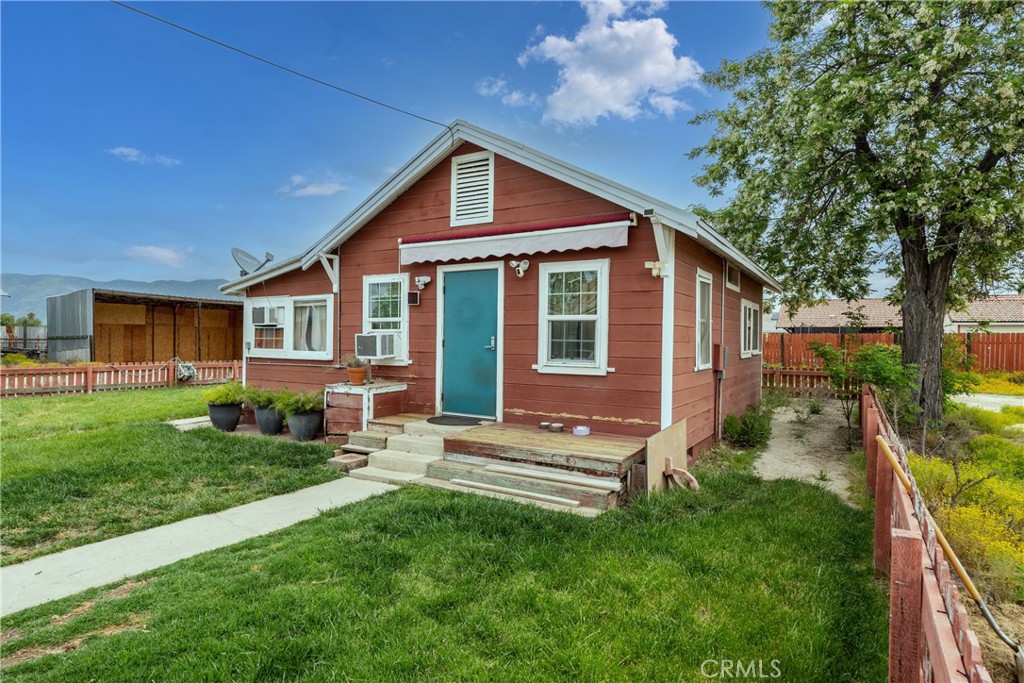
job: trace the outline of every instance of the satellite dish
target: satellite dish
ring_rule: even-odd
[[[269,252],[265,252],[265,258],[262,262],[255,256],[237,247],[231,249],[232,256],[240,268],[240,276],[245,276],[257,271],[273,260],[274,256]]]

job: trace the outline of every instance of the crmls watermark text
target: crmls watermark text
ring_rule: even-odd
[[[709,659],[702,662],[700,671],[703,677],[707,679],[778,679],[783,675],[779,665],[781,660],[773,659],[769,661],[761,660],[751,660],[747,661],[726,659],[718,660]]]

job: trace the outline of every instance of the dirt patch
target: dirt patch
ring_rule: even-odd
[[[149,579],[141,581],[128,581],[105,593],[94,601],[86,601],[78,605],[66,614],[60,615],[55,615],[51,617],[51,625],[55,626],[65,624],[75,618],[91,611],[99,601],[113,600],[125,598],[136,589],[149,583]]]
[[[18,629],[13,628],[0,631],[0,644],[8,643],[22,637],[23,633]]]
[[[1014,671],[1014,655],[1008,646],[998,638],[985,620],[976,604],[962,593],[962,601],[967,609],[972,630],[977,634],[982,651],[983,661],[991,676],[994,683],[1016,683]],[[997,622],[1009,637],[1019,643],[1024,643],[1024,605],[1009,603],[989,606]]]
[[[141,615],[133,615],[128,622],[110,625],[87,633],[58,645],[39,647],[32,647],[23,649],[6,658],[0,659],[0,669],[24,663],[47,655],[68,653],[80,649],[90,637],[107,637],[128,631],[140,631],[145,632],[145,625]]]
[[[764,479],[779,479],[790,478],[819,485],[836,494],[850,504],[849,453],[844,446],[847,433],[846,422],[836,401],[822,401],[824,408],[821,414],[815,415],[808,414],[806,402],[795,400],[792,405],[775,411],[772,423],[772,435],[768,446],[754,463],[755,474]]]

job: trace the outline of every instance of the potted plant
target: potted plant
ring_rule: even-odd
[[[230,381],[207,390],[203,392],[203,399],[207,402],[210,419],[213,426],[220,430],[230,432],[235,430],[240,420],[242,408],[245,401],[245,388],[236,381]]]
[[[353,385],[361,385],[365,384],[367,369],[365,362],[355,354],[348,354],[343,358],[343,362],[346,367],[349,379],[349,383]]]
[[[286,413],[288,425],[293,437],[297,441],[312,441],[323,426],[324,404],[324,399],[322,394],[318,392],[283,392],[278,400],[278,408]]]
[[[253,406],[256,423],[262,435],[276,435],[282,433],[286,415],[279,409],[278,402],[282,392],[251,386],[246,388],[246,401]]]

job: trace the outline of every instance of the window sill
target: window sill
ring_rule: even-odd
[[[708,365],[702,366],[695,366],[694,368],[694,372],[698,372],[702,371],[711,370],[713,365],[709,364]]]
[[[747,359],[752,357],[761,355],[761,351],[752,351],[742,352],[741,350],[740,357],[742,359]]]
[[[606,376],[607,374],[615,372],[615,368],[583,367],[533,364],[531,367],[539,373],[546,374],[578,375],[585,376]]]
[[[409,366],[413,364],[412,359],[389,358],[391,359],[387,359],[367,360],[366,362],[376,366],[399,367]]]

